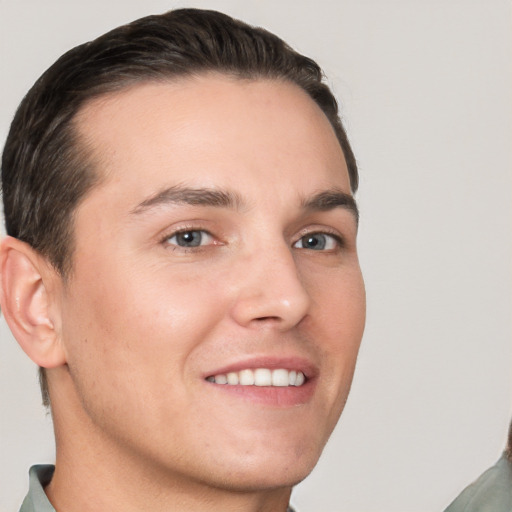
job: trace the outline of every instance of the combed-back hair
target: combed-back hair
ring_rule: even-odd
[[[73,249],[73,214],[81,200],[103,178],[86,146],[78,137],[74,121],[77,113],[86,103],[99,96],[118,91],[141,82],[160,81],[215,72],[242,79],[265,79],[289,81],[301,87],[320,107],[332,125],[346,159],[352,191],[358,188],[358,175],[356,162],[338,113],[338,105],[332,93],[323,80],[323,74],[317,63],[295,51],[279,38],[263,29],[250,26],[219,12],[195,9],[178,9],[159,15],[151,15],[115,29],[90,42],[78,46],[64,54],[39,78],[20,104],[11,126],[2,157],[2,190],[7,234],[26,242],[46,258],[65,279],[72,273]],[[43,370],[41,377],[44,404],[49,404],[46,377]]]

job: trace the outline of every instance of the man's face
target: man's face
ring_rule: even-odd
[[[313,101],[293,84],[269,81],[242,81],[213,75],[173,83],[141,85],[91,102],[78,116],[79,132],[92,150],[106,179],[88,195],[76,212],[74,271],[62,294],[61,334],[82,424],[76,426],[110,445],[110,458],[129,454],[151,471],[186,480],[239,489],[293,485],[312,469],[343,408],[350,386],[365,317],[364,289],[356,251],[356,219],[351,208],[349,179],[344,158],[330,123]]]

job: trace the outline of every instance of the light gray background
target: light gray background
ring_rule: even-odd
[[[368,295],[368,322],[352,392],[342,419],[315,472],[295,491],[294,500],[301,512],[411,512],[442,510],[458,491],[500,456],[512,410],[512,211],[512,96],[511,1],[502,0],[357,0],[309,1],[283,0],[236,1],[90,0],[86,2],[48,0],[0,0],[1,93],[0,98],[0,135],[3,142],[15,108],[34,80],[66,49],[143,15],[185,5],[216,8],[276,32],[298,49],[321,62],[341,103],[343,116],[359,162],[362,183],[358,197],[362,212],[360,248]],[[1,322],[0,331],[0,511],[17,511],[27,486],[26,470],[32,463],[53,461],[52,424],[40,405],[35,366],[28,361]]]

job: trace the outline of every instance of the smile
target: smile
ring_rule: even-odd
[[[208,381],[217,384],[248,386],[283,387],[300,387],[305,383],[306,379],[303,372],[295,370],[259,368],[257,369],[246,369],[236,372],[229,372],[225,374],[219,374],[210,376],[205,379]]]

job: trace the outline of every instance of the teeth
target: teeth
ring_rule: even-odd
[[[227,383],[230,385],[237,385],[239,382],[239,377],[238,373],[234,372],[231,372],[227,374]]]
[[[225,375],[218,375],[216,376],[215,377],[215,383],[218,384],[227,384],[227,376]]]
[[[277,369],[272,372],[272,385],[274,386],[285,387],[289,385],[289,373],[287,370],[281,369]]]
[[[239,384],[247,386],[248,385],[254,385],[255,381],[254,372],[251,370],[243,370],[239,372]]]
[[[254,385],[264,387],[284,387],[293,386],[298,387],[304,384],[305,380],[305,376],[301,371],[281,369],[276,369],[272,370],[265,368],[259,368],[254,370],[250,369],[245,369],[238,372],[230,372],[226,374],[220,374],[209,377],[205,380],[219,384],[250,386]]]
[[[272,384],[272,374],[271,370],[262,368],[261,368],[254,370],[255,383],[253,383],[257,386],[271,386]]]
[[[301,386],[305,381],[305,377],[303,373],[301,372],[297,372],[297,374],[295,382],[295,386]]]

